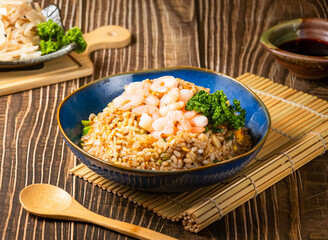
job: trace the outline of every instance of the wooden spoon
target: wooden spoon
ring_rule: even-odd
[[[88,210],[75,200],[71,195],[61,188],[47,184],[34,184],[26,187],[20,192],[20,202],[25,210],[36,215],[43,217],[67,220],[80,221],[96,224],[129,236],[141,239],[160,239],[171,240],[176,239],[152,230],[128,223],[123,222],[105,217]]]

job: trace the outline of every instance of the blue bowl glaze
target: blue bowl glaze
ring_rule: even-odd
[[[249,163],[261,149],[268,135],[271,123],[270,116],[267,109],[261,100],[248,88],[231,77],[208,70],[194,67],[181,67],[125,73],[116,75],[95,81],[84,86],[72,93],[63,100],[58,109],[57,116],[58,125],[68,146],[81,162],[98,174],[108,179],[131,187],[148,191],[159,192],[178,192],[190,190],[216,183],[225,179],[237,173]],[[229,100],[236,99],[240,100],[242,107],[246,109],[246,127],[250,128],[253,141],[252,149],[246,153],[226,161],[210,165],[185,170],[171,171],[161,171],[134,169],[114,164],[97,158],[82,150],[79,143],[80,142],[82,127],[81,120],[87,119],[91,113],[99,113],[116,97],[124,91],[124,86],[132,82],[141,81],[148,78],[153,79],[166,75],[170,75],[193,83],[211,89],[211,93],[222,89],[227,96]]]

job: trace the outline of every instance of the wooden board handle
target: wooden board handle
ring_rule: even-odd
[[[96,50],[108,48],[119,48],[127,46],[130,43],[131,39],[131,34],[129,30],[123,27],[119,26],[112,25],[110,26],[103,26],[94,30],[94,31],[84,34],[83,36],[88,44],[86,51],[87,55],[88,54]]]

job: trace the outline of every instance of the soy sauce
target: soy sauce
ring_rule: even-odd
[[[316,39],[297,39],[295,40],[289,41],[284,43],[279,46],[280,49],[298,54],[312,56],[328,56],[328,42],[323,41]]]

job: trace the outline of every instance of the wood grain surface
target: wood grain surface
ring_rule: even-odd
[[[176,66],[194,66],[208,68],[235,77],[247,72],[269,78],[274,81],[328,100],[328,79],[308,81],[294,77],[276,63],[270,55],[261,48],[259,41],[261,33],[273,25],[282,21],[302,17],[315,17],[328,18],[328,2],[324,0],[190,0],[64,0],[44,1],[38,0],[42,8],[52,3],[58,5],[62,12],[63,22],[66,27],[79,26],[85,33],[104,25],[120,25],[130,30],[133,35],[131,46],[122,49],[100,50],[91,54],[91,59],[94,63],[95,72],[92,76],[0,97],[0,239],[131,239],[104,228],[88,224],[46,219],[29,214],[19,205],[19,193],[25,186],[34,183],[50,183],[64,188],[86,207],[102,215],[138,225],[181,239],[328,239],[328,153],[314,160],[288,177],[197,234],[184,231],[180,223],[168,221],[120,197],[116,196],[68,174],[68,170],[79,163],[65,144],[60,134],[55,117],[57,108],[64,97],[82,85],[100,78],[120,72]]]

